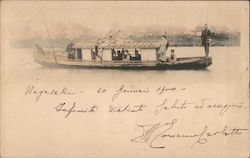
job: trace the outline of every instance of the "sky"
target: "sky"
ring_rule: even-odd
[[[145,28],[155,28],[161,26],[168,26],[169,28],[184,29],[192,29],[196,26],[205,24],[223,27],[225,26],[233,30],[240,30],[241,25],[244,18],[242,15],[248,14],[249,8],[248,3],[243,1],[239,2],[228,2],[218,1],[220,2],[196,1],[187,2],[181,1],[159,1],[155,2],[149,1],[121,1],[117,2],[111,1],[96,1],[92,2],[88,1],[39,1],[35,2],[31,1],[3,1],[1,7],[1,18],[5,27],[4,31],[7,31],[12,38],[23,38],[38,37],[47,35],[44,23],[47,25],[51,36],[75,36],[80,33],[89,32],[94,32],[101,35],[106,33],[111,30],[125,30],[129,28],[133,31],[139,31]]]

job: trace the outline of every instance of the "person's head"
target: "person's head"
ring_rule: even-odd
[[[113,35],[111,30],[109,33],[109,38],[111,39]]]
[[[174,53],[174,49],[173,50],[172,48],[171,53]]]

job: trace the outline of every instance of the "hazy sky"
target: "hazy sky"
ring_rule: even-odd
[[[231,29],[240,29],[242,21],[242,14],[248,14],[248,7],[247,2],[207,2],[203,1],[195,2],[186,2],[182,1],[176,2],[166,2],[162,1],[154,2],[142,1],[136,2],[130,1],[110,2],[112,1],[91,2],[77,1],[73,2],[65,1],[46,2],[40,1],[36,2],[28,1],[18,2],[13,1],[11,2],[2,2],[2,17],[5,26],[8,26],[7,30],[13,35],[17,36],[38,36],[46,33],[43,24],[43,20],[44,18],[52,35],[69,31],[71,35],[76,34],[84,28],[90,28],[97,32],[106,32],[114,28],[119,29],[123,29],[127,27],[138,26],[154,26],[159,25],[164,26],[166,25],[174,27],[175,26],[184,27],[189,29],[202,24],[207,23],[210,25],[225,26]]]

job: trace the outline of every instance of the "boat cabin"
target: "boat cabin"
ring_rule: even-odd
[[[110,41],[103,41],[97,40],[99,41],[83,41],[75,44],[71,44],[71,49],[66,51],[69,53],[68,59],[73,59],[83,60],[94,61],[157,61],[157,53],[156,53],[159,48],[161,44],[161,41],[135,41],[129,40],[125,42],[121,43],[114,41],[108,40]]]

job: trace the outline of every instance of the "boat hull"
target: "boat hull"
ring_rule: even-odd
[[[210,58],[206,60],[208,61],[200,61],[184,63],[178,63],[172,64],[166,63],[157,63],[154,65],[149,65],[143,64],[143,62],[139,65],[140,64],[135,65],[127,63],[122,64],[113,66],[115,65],[95,64],[88,65],[86,64],[71,64],[55,63],[43,61],[36,61],[41,65],[46,67],[61,68],[75,68],[82,69],[80,68],[91,69],[114,69],[133,70],[192,70],[205,69],[210,65],[212,64],[211,58]]]

